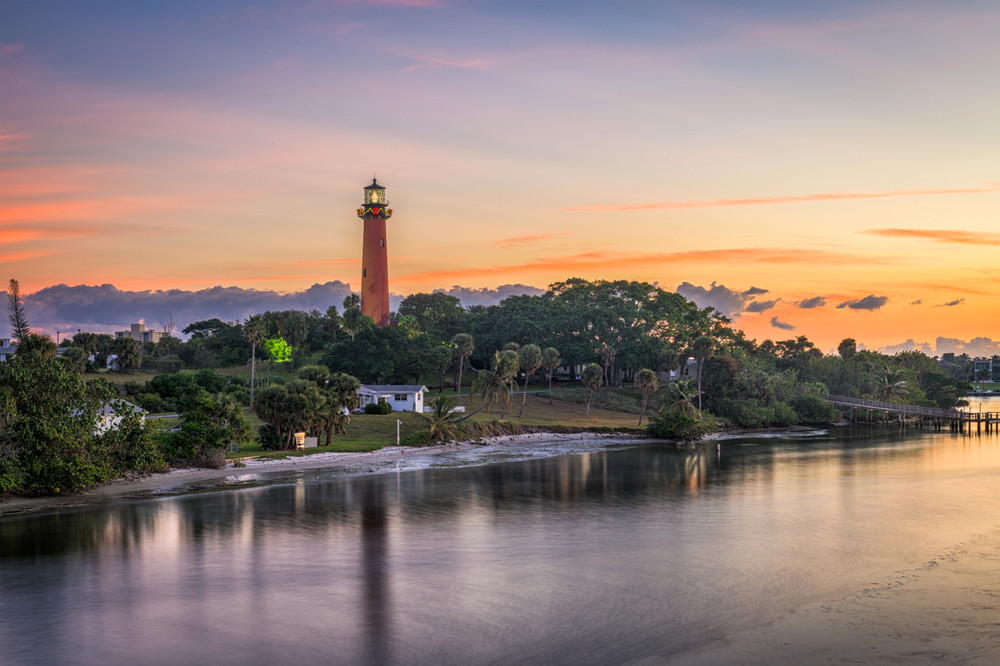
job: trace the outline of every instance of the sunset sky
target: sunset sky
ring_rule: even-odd
[[[567,278],[647,280],[726,310],[752,339],[807,336],[826,352],[848,335],[870,347],[1000,335],[1000,2],[980,2],[422,2],[0,2],[0,280],[18,279],[25,295],[56,285],[111,285],[125,291],[234,287],[288,293],[335,281],[360,286],[362,189],[376,173],[393,207],[388,244],[392,293],[525,285],[541,288]],[[120,329],[131,322],[80,321],[78,311],[48,313],[36,328]],[[127,315],[162,322],[161,311]]]

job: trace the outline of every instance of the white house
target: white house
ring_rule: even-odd
[[[109,430],[116,429],[122,420],[122,416],[116,413],[116,406],[121,406],[127,414],[128,411],[139,414],[140,422],[144,425],[147,411],[140,407],[130,402],[119,398],[105,403],[98,411],[94,434],[99,435],[103,434]]]
[[[11,339],[7,338],[0,338],[0,362],[6,361],[15,354],[17,345],[11,343]]]
[[[358,392],[360,399],[359,406],[363,408],[370,403],[386,402],[392,407],[393,411],[407,411],[423,413],[423,394],[427,392],[426,386],[420,385],[362,385]]]

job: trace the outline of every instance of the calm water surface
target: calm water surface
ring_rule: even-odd
[[[774,621],[789,610],[814,601],[839,598],[897,570],[917,567],[968,536],[1000,524],[1000,441],[997,437],[891,430],[831,429],[789,436],[729,439],[716,449],[688,452],[654,444],[484,466],[422,469],[364,476],[306,479],[290,485],[113,504],[0,520],[0,664],[30,664],[597,664],[666,663],[723,637]]]

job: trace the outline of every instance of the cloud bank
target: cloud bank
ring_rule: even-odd
[[[778,317],[775,316],[771,318],[770,323],[772,327],[788,331],[795,330],[796,326],[789,323],[780,321]]]
[[[811,298],[793,303],[798,307],[802,309],[812,309],[826,306],[826,299],[821,296]]]
[[[887,296],[876,296],[872,294],[861,299],[850,300],[843,302],[836,306],[839,309],[847,308],[855,310],[863,310],[872,311],[877,310],[884,306],[889,300]]]
[[[23,298],[31,328],[49,333],[74,332],[78,329],[94,332],[110,332],[126,328],[130,323],[141,322],[158,331],[172,316],[179,330],[193,322],[217,317],[225,321],[242,320],[255,313],[271,310],[319,310],[323,313],[331,304],[342,310],[343,299],[351,293],[350,285],[339,280],[313,285],[305,290],[281,294],[275,291],[218,286],[196,291],[178,289],[134,291],[120,290],[111,284],[69,286],[62,284],[44,288]],[[509,295],[544,293],[542,289],[520,284],[506,284],[493,289],[474,289],[455,285],[449,290],[439,290],[459,298],[464,306],[497,304]],[[395,311],[405,295],[390,294],[390,307]],[[0,329],[7,331],[6,322],[0,322]]]
[[[713,307],[725,316],[730,318],[739,316],[741,312],[762,312],[772,307],[779,300],[759,302],[754,301],[756,296],[768,293],[768,290],[755,287],[751,287],[745,291],[735,291],[713,281],[708,288],[683,282],[676,288],[676,292],[697,304],[700,308]],[[750,310],[752,306],[760,309]]]

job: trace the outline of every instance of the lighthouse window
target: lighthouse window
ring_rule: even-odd
[[[380,245],[381,247],[385,247],[385,239],[380,239]]]
[[[367,269],[363,269],[363,277],[367,277]]]

